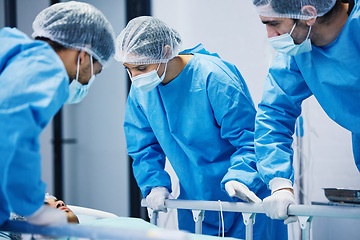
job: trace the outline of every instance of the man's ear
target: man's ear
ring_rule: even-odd
[[[310,5],[307,5],[302,7],[301,12],[302,14],[309,17],[309,18],[310,19],[306,20],[306,24],[309,26],[315,25],[314,24],[316,20],[317,14],[316,8],[314,6]]]
[[[79,51],[80,53],[79,52],[80,56],[79,65],[82,66],[80,65],[86,64],[90,61],[89,54],[84,51]]]

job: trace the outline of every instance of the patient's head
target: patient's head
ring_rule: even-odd
[[[45,204],[49,205],[50,207],[57,208],[65,212],[66,212],[69,224],[70,223],[79,223],[79,221],[77,217],[65,204],[62,200],[59,200],[53,196],[48,194],[46,194],[45,199]]]

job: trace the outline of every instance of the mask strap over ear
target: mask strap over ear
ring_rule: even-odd
[[[293,32],[297,24],[297,23],[296,21],[292,28],[289,34],[291,37],[291,35]]]
[[[80,53],[81,53],[80,51],[78,56],[77,63],[77,68],[76,79],[74,80],[78,81],[79,71],[79,67],[80,57]]]
[[[311,31],[312,26],[309,26],[309,31],[307,35],[306,39],[308,39]]]
[[[90,56],[91,68],[91,77],[94,75],[93,70],[93,59],[92,55],[88,55]]]

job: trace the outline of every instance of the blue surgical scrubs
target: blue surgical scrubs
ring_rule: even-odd
[[[39,209],[44,204],[45,186],[41,179],[41,159],[39,150],[39,135],[50,120],[58,111],[68,97],[69,79],[65,68],[61,60],[51,47],[46,42],[33,40],[15,28],[2,28],[0,32],[0,44],[1,48],[0,55],[0,225],[9,218],[11,211],[23,216],[29,216]]]
[[[237,180],[247,185],[253,191],[263,198],[269,195],[267,188],[257,173],[254,152],[254,124],[256,112],[246,84],[240,73],[235,66],[222,60],[215,54],[211,54],[204,49],[201,44],[192,49],[185,50],[180,54],[193,54],[192,58],[178,76],[166,85],[161,84],[149,92],[143,92],[132,86],[129,95],[126,110],[124,127],[129,155],[133,158],[133,173],[145,198],[154,186],[163,186],[171,190],[171,183],[169,175],[164,169],[166,156],[174,169],[180,182],[180,194],[179,199],[220,201],[239,201],[235,198],[230,198],[224,190],[224,183],[230,180]],[[281,222],[271,220],[263,214],[258,214],[254,228],[254,239],[286,239],[286,226]],[[224,213],[225,228],[226,236],[245,238],[245,227],[240,213]],[[206,211],[203,226],[203,234],[217,235],[219,230],[219,212]],[[191,211],[185,210],[178,210],[179,228],[187,231],[194,232],[194,223]]]
[[[355,1],[355,6],[345,25],[337,38],[330,45],[322,47],[312,46],[312,51],[292,57],[284,54],[279,54],[274,61],[266,78],[263,96],[258,108],[256,120],[255,147],[258,160],[258,170],[267,184],[275,177],[287,178],[293,180],[294,174],[292,163],[293,155],[292,145],[295,122],[301,111],[301,105],[304,100],[313,95],[331,119],[352,133],[353,141],[353,149],[356,166],[360,170],[360,58],[360,6],[359,1]]]

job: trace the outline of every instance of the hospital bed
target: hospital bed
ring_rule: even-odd
[[[200,201],[178,200],[168,199],[170,200],[165,200],[165,206],[170,209],[176,208],[177,209],[187,209],[192,210],[195,227],[195,233],[201,234],[202,230],[202,224],[204,213],[204,211],[218,211],[241,212],[243,216],[243,220],[246,227],[246,240],[253,240],[253,224],[255,223],[256,213],[265,213],[262,203],[250,203],[234,202]],[[294,215],[298,216],[299,221],[302,234],[302,240],[306,240],[310,239],[310,230],[313,217],[345,218],[354,219],[360,219],[360,205],[356,206],[357,205],[290,205],[288,208],[289,215]],[[150,219],[151,223],[156,224],[156,220],[159,214],[148,209]],[[143,207],[146,207],[146,200],[143,199],[141,203]]]
[[[262,204],[254,204],[235,202],[200,201],[178,200],[165,200],[166,207],[170,209],[189,209],[193,211],[194,221],[196,234],[188,234],[181,231],[167,230],[158,228],[136,229],[119,228],[103,226],[91,226],[72,224],[68,224],[60,226],[38,226],[32,225],[26,222],[13,221],[9,221],[0,227],[1,231],[19,232],[24,233],[35,234],[43,236],[64,237],[70,237],[94,239],[117,239],[121,240],[126,239],[149,240],[151,239],[166,240],[195,240],[201,234],[204,211],[219,211],[242,212],[246,229],[246,240],[252,240],[253,226],[256,217],[255,213],[265,213]],[[360,219],[360,207],[336,206],[306,205],[291,205],[289,208],[289,215],[298,215],[302,234],[302,239],[309,239],[309,231],[313,217],[326,217],[343,218]],[[92,215],[99,219],[118,219],[116,215],[96,210],[93,210],[74,206],[70,206],[74,213],[79,215]],[[149,211],[149,215],[152,224],[156,224],[158,213]],[[199,239],[221,239],[217,237],[206,236],[206,238]],[[146,201],[142,199],[142,206],[146,208]]]
[[[113,218],[118,217],[118,216],[112,213],[107,212],[95,209],[84,207],[72,205],[67,205],[67,206],[78,218],[80,223],[82,223],[100,219],[111,218]]]
[[[190,234],[183,231],[167,230],[156,226],[139,218],[118,217],[117,215],[111,213],[93,209],[71,205],[67,205],[74,213],[78,217],[80,224],[67,224],[59,226],[36,226],[23,221],[18,221],[10,220],[0,227],[0,231],[9,232],[22,233],[22,240],[41,240],[58,239],[62,240],[93,239],[97,239],[102,240],[106,239],[110,240],[114,239],[121,240],[202,240],[217,240],[220,238],[210,236]],[[238,240],[233,238],[226,238],[229,240]]]

